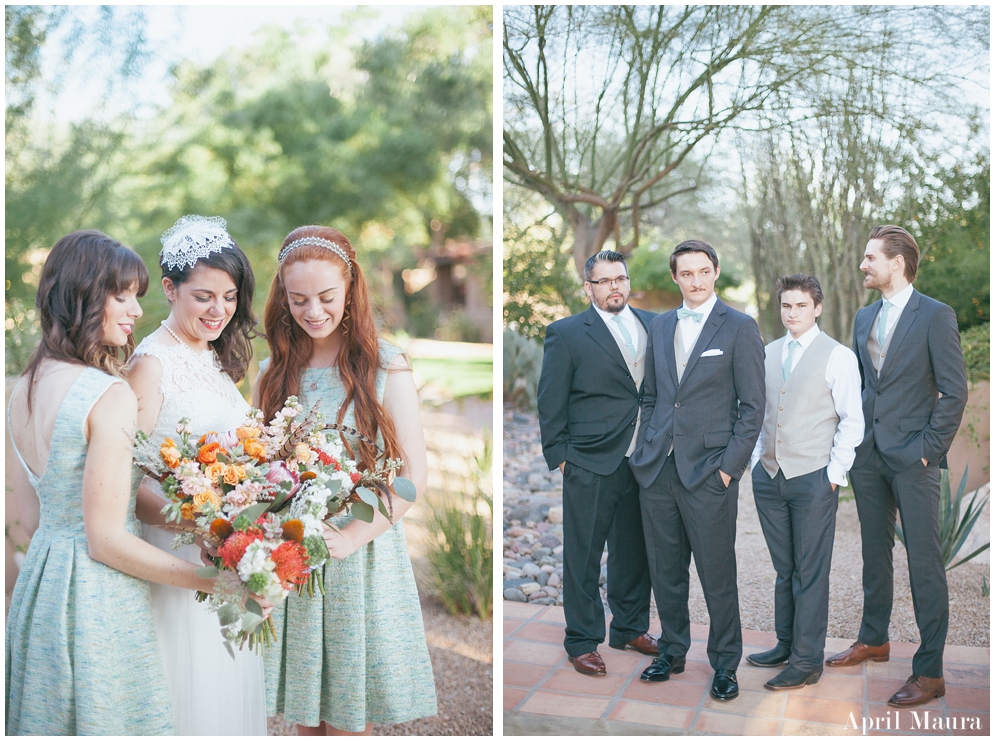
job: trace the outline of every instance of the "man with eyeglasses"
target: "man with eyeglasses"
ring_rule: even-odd
[[[717,700],[727,701],[739,696],[736,672],[743,652],[738,600],[735,547],[738,483],[747,467],[764,419],[765,397],[764,348],[756,321],[718,300],[713,287],[721,272],[715,250],[704,241],[690,240],[678,244],[670,259],[671,275],[684,297],[684,306],[656,317],[650,325],[639,438],[629,462],[639,486],[646,545],[651,555],[651,578],[662,627],[658,657],[640,676],[645,681],[664,681],[684,671],[691,639],[688,602],[690,558],[693,554],[709,614],[708,658],[715,672],[710,693]]]
[[[636,440],[648,325],[654,314],[627,306],[630,289],[624,254],[605,249],[586,261],[584,289],[592,304],[586,311],[552,323],[546,329],[543,363],[538,386],[538,409],[543,452],[550,470],[558,467],[563,475],[564,547],[563,599],[566,624],[564,647],[574,668],[582,674],[605,675],[606,667],[597,647],[606,640],[605,617],[599,587],[600,568],[603,550],[608,543],[608,601],[612,616],[608,639],[610,647],[656,655],[656,641],[649,633],[650,582],[639,502],[639,489],[627,462]]]

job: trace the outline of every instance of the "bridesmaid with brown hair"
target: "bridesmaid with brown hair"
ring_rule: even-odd
[[[392,724],[437,714],[433,674],[426,644],[419,601],[401,519],[412,503],[392,497],[393,522],[375,511],[371,524],[341,515],[324,534],[332,559],[323,567],[324,597],[291,597],[273,611],[279,640],[266,655],[267,710],[298,724],[299,735],[371,735],[373,723]],[[272,357],[262,364],[254,401],[270,420],[289,395],[297,395],[306,409],[320,399],[322,412],[376,442],[388,458],[402,458],[405,463],[399,474],[410,479],[420,494],[427,483],[427,462],[417,394],[406,358],[397,347],[378,339],[368,288],[353,247],[341,232],[324,226],[306,226],[293,230],[284,241],[265,311],[265,330]],[[343,435],[344,443],[361,468],[376,468],[376,449],[357,437]]]

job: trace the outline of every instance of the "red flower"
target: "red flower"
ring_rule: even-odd
[[[331,465],[335,460],[331,455],[324,451],[320,449],[316,448],[311,448],[318,456],[320,462],[324,465]]]
[[[221,558],[226,567],[233,570],[237,569],[238,564],[244,555],[247,548],[252,542],[262,539],[263,535],[261,531],[255,528],[252,528],[244,532],[237,531],[232,534],[218,550],[218,554]]]
[[[350,477],[353,483],[353,484],[357,484],[361,479],[361,474],[358,472],[352,472],[351,474],[350,472]]]
[[[309,566],[309,557],[306,549],[300,544],[291,540],[284,542],[270,553],[271,558],[275,565],[275,572],[286,590],[292,585],[300,585],[306,580]]]

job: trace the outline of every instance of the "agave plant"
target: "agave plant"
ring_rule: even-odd
[[[954,558],[963,545],[976,523],[989,499],[988,495],[984,495],[979,499],[979,489],[967,504],[967,511],[961,512],[968,476],[969,465],[966,467],[955,496],[951,496],[949,472],[944,469],[940,473],[939,530],[942,553],[946,570],[948,571],[971,560],[990,547],[990,543],[985,544],[965,557],[952,564]],[[904,534],[900,525],[896,522],[896,537],[905,545]]]

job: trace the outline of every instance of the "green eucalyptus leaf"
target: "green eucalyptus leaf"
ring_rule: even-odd
[[[222,626],[226,626],[238,621],[242,615],[242,610],[239,605],[232,603],[227,603],[218,610],[218,617]]]
[[[226,639],[223,644],[228,653],[233,660],[235,659],[235,654],[230,642]]]
[[[390,513],[387,507],[382,498],[377,497],[377,505],[379,510],[384,517],[390,520]]]
[[[262,617],[251,612],[247,612],[242,618],[241,629],[248,633],[252,633],[264,622]]]
[[[376,494],[366,487],[360,486],[355,488],[355,492],[364,502],[372,507],[376,505],[378,498]]]
[[[414,502],[417,496],[417,492],[414,483],[406,478],[398,476],[394,480],[393,485],[394,493],[402,499],[409,502]]]
[[[352,504],[350,512],[357,519],[369,523],[373,522],[374,516],[374,508],[364,502],[357,502]]]
[[[271,503],[269,502],[260,502],[244,509],[238,515],[246,517],[249,521],[253,523],[263,514],[268,511]]]
[[[255,600],[250,598],[251,599],[247,599],[245,605],[247,612],[252,613],[257,616],[261,618],[263,614],[260,606]]]
[[[331,479],[324,483],[324,486],[334,495],[341,489],[342,483],[339,479]]]
[[[202,566],[195,570],[196,575],[202,578],[214,578],[220,576],[220,570],[214,566]]]

